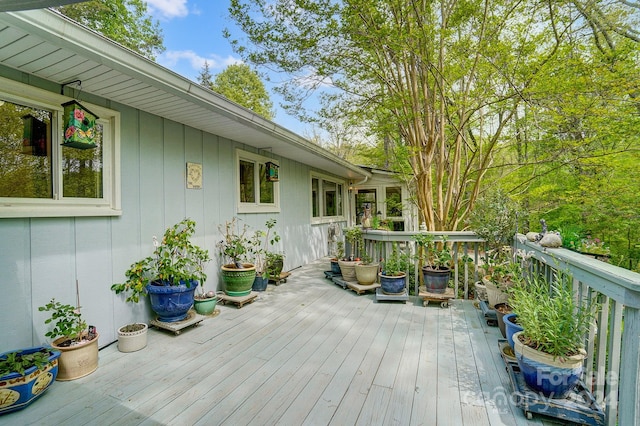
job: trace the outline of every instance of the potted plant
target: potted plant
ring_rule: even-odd
[[[118,340],[117,347],[120,352],[125,352],[125,353],[138,351],[146,347],[148,339],[147,340],[148,325],[145,323],[131,323],[133,324],[128,324],[121,327],[117,330]]]
[[[486,246],[483,269],[481,273],[482,279],[482,284],[486,286],[489,307],[493,309],[497,303],[505,303],[508,298],[507,289],[510,285],[509,270],[511,260],[511,247],[513,238],[516,232],[517,217],[524,215],[519,209],[519,205],[500,189],[491,189],[477,200],[468,218],[467,225],[479,236],[485,240]]]
[[[280,237],[274,229],[276,223],[276,219],[270,219],[265,222],[266,231],[259,230],[255,231],[253,237],[250,241],[250,245],[248,251],[253,258],[256,269],[256,276],[252,288],[255,291],[265,291],[269,281],[268,266],[269,268],[268,260],[270,259],[275,262],[277,259],[276,253],[270,252],[270,247],[274,245],[280,241]],[[281,262],[284,257],[280,257]],[[283,270],[281,266],[280,271]]]
[[[386,294],[401,294],[405,292],[406,278],[406,271],[408,268],[409,262],[407,254],[399,251],[397,243],[393,243],[391,254],[385,258],[382,264],[382,270],[379,274],[381,291]]]
[[[426,292],[442,294],[446,292],[451,274],[450,263],[452,259],[451,249],[447,243],[446,237],[443,237],[442,242],[436,243],[432,234],[422,233],[418,233],[413,237],[418,247],[418,259],[421,265],[424,261],[426,264],[421,267]]]
[[[253,284],[256,276],[256,266],[247,261],[252,245],[250,238],[248,235],[249,228],[246,224],[239,230],[237,223],[237,218],[233,218],[231,221],[227,221],[224,226],[220,225],[219,229],[224,238],[218,244],[219,252],[223,259],[223,263],[221,267],[221,275],[225,286],[224,291],[228,296],[237,297],[247,296],[251,293]]]
[[[373,262],[371,257],[364,251],[362,251],[360,257],[360,263],[355,265],[355,273],[357,281],[361,285],[372,285],[377,281],[379,269],[379,263]]]
[[[49,347],[41,346],[10,351],[0,354],[0,395],[0,414],[16,411],[25,408],[33,402],[47,390],[56,378],[58,373],[58,360],[61,352]]]
[[[344,260],[345,258],[344,241],[336,241],[336,249],[335,256],[331,260],[331,272],[337,275],[341,275],[341,271],[339,263],[339,260]]]
[[[582,374],[583,362],[586,356],[584,345],[585,337],[594,320],[599,305],[595,301],[578,303],[571,289],[573,278],[565,274],[556,274],[554,280],[550,282],[538,275],[531,276],[524,285],[513,287],[510,301],[517,316],[518,323],[524,330],[513,334],[514,351],[525,381],[530,388],[548,397],[557,398],[564,398],[577,384]]]
[[[158,316],[159,321],[168,322],[180,321],[186,318],[189,310],[193,305],[195,289],[207,279],[205,268],[210,259],[208,250],[203,249],[193,243],[191,239],[195,232],[196,222],[187,218],[167,229],[160,243],[154,235],[153,239],[154,251],[152,255],[134,263],[125,273],[127,280],[123,283],[115,284],[110,287],[116,294],[127,293],[126,301],[138,303],[141,295],[149,295],[152,309]]]
[[[346,281],[356,281],[355,269],[355,265],[360,262],[360,258],[354,257],[358,249],[362,246],[363,242],[362,230],[358,227],[355,226],[350,228],[345,228],[344,232],[345,240],[349,245],[350,250],[349,255],[346,259],[338,261],[343,279]]]
[[[285,254],[281,252],[267,252],[265,257],[266,261],[267,269],[267,275],[268,279],[278,279],[282,273],[284,266],[284,262]]]
[[[71,305],[61,303],[54,298],[44,306],[38,307],[39,311],[51,312],[51,316],[45,320],[45,324],[53,324],[53,328],[44,335],[53,339],[52,347],[60,352],[57,380],[63,381],[72,380],[89,375],[98,368],[98,334],[93,327],[88,327],[81,314],[79,306],[75,307]]]

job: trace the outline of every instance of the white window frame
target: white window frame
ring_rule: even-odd
[[[346,221],[347,205],[346,201],[347,201],[348,186],[346,181],[316,172],[311,172],[309,180],[309,189],[311,221],[312,224],[317,224],[330,223],[338,221]],[[342,215],[338,216],[324,216],[323,213],[325,211],[323,183],[325,181],[338,185],[342,185],[342,197],[341,201],[342,209]],[[317,217],[313,217],[313,198],[312,194],[313,188],[313,179],[318,179],[319,185],[318,191],[319,193],[319,210],[320,215]]]
[[[259,178],[260,169],[259,165],[269,162],[279,165],[278,161],[267,157],[250,152],[236,149],[235,172],[235,180],[237,203],[237,209],[238,213],[280,213],[280,188],[279,181],[273,181],[274,203],[260,203],[259,187],[260,177]],[[254,163],[254,180],[255,202],[241,202],[240,185],[240,160]],[[279,172],[279,178],[283,178],[281,169]]]
[[[90,216],[118,216],[122,214],[121,205],[120,162],[120,113],[81,100],[83,105],[100,117],[98,123],[103,124],[103,197],[99,199],[79,198],[63,198],[62,149],[60,143],[63,131],[61,121],[63,114],[62,104],[74,99],[0,77],[0,98],[18,104],[51,111],[52,147],[52,171],[53,197],[44,199],[0,197],[0,218],[27,217],[67,217]]]

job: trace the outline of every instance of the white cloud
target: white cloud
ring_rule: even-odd
[[[166,51],[157,57],[157,62],[163,66],[180,73],[179,69],[183,68],[184,62],[188,64],[190,71],[186,77],[193,75],[198,75],[206,61],[212,74],[215,74],[231,64],[242,63],[241,60],[230,55],[223,57],[213,54],[206,57],[202,56],[191,50],[177,51]]]
[[[160,14],[163,17],[169,19],[176,17],[182,17],[187,16],[189,12],[187,8],[187,0],[146,0],[149,10],[150,14],[155,15],[156,12]]]

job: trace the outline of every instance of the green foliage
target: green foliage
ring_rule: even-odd
[[[50,302],[44,306],[38,307],[38,311],[51,312],[51,316],[45,320],[45,324],[54,323],[54,327],[44,335],[54,340],[59,337],[64,337],[69,339],[73,342],[79,342],[82,338],[82,333],[87,329],[87,324],[82,318],[80,307],[75,307],[71,305],[61,303],[52,298]]]
[[[510,290],[510,297],[509,302],[517,316],[518,324],[524,328],[523,335],[527,345],[556,357],[570,356],[578,353],[583,349],[585,336],[597,313],[598,303],[585,301],[581,304],[577,303],[571,288],[572,278],[566,275],[557,276],[553,282],[549,282],[539,275],[532,275],[526,279],[524,284],[514,286]]]
[[[518,204],[514,201],[504,192],[500,188],[489,190],[477,200],[468,218],[468,225],[474,232],[484,239],[492,250],[500,249],[503,245],[511,245],[516,231],[516,222],[519,210]]]
[[[349,257],[360,257],[364,249],[364,242],[363,238],[362,229],[356,226],[348,228],[345,228],[344,231],[345,240],[350,244],[350,250]]]
[[[0,378],[14,372],[24,376],[25,370],[26,370],[34,366],[38,369],[41,369],[49,363],[48,359],[51,354],[46,348],[41,350],[30,353],[26,353],[23,351],[15,351],[4,354],[0,359]]]
[[[427,266],[433,269],[439,269],[447,267],[451,267],[452,254],[450,245],[447,243],[447,239],[444,235],[441,242],[436,242],[433,234],[423,232],[414,235],[413,238],[416,242],[418,248],[417,252],[418,260],[422,265],[425,260]]]
[[[336,243],[336,259],[340,260],[344,259],[345,253],[344,247],[344,243],[343,241],[339,241],[337,242]]]
[[[210,86],[212,90],[266,118],[271,119],[274,117],[273,106],[266,89],[258,74],[245,64],[232,64],[216,76]]]
[[[382,265],[382,274],[389,276],[396,276],[401,275],[405,273],[409,267],[410,261],[409,256],[403,251],[399,250],[397,243],[393,243],[391,253],[383,260]]]
[[[154,61],[156,56],[164,51],[163,36],[158,22],[153,22],[151,17],[147,15],[147,4],[141,0],[93,0],[57,7],[59,12],[76,21],[102,34],[108,38]]]
[[[270,251],[270,248],[280,241],[280,237],[277,233],[274,228],[277,222],[276,219],[270,219],[265,222],[266,231],[260,230],[256,230],[249,242],[249,246],[247,247],[247,254],[252,260],[256,267],[257,274],[261,275],[267,270],[268,262],[268,256],[271,256],[272,260],[276,255],[276,253]],[[284,255],[280,254],[283,259]]]
[[[203,288],[207,275],[204,270],[210,259],[208,250],[202,249],[190,240],[195,233],[196,222],[190,219],[186,218],[166,230],[160,243],[154,235],[153,242],[155,249],[152,255],[141,260],[134,262],[125,273],[127,279],[124,283],[114,284],[110,287],[116,294],[127,293],[126,301],[135,303],[139,302],[140,294],[144,294],[146,285],[151,281],[176,286],[184,282],[188,287],[195,281]]]

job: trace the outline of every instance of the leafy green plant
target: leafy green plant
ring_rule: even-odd
[[[340,241],[336,242],[336,249],[335,258],[336,260],[340,260],[344,259],[345,254],[344,243],[343,241]]]
[[[41,369],[47,365],[49,361],[48,359],[51,355],[50,351],[46,349],[41,349],[41,350],[30,353],[21,350],[9,352],[3,355],[0,359],[0,378],[11,373],[17,373],[23,376],[26,370],[34,366],[38,369]]]
[[[417,256],[420,263],[425,262],[427,266],[433,269],[443,269],[451,266],[452,257],[451,248],[447,241],[446,236],[443,236],[441,242],[436,242],[434,236],[431,234],[422,232],[412,236],[418,246]]]
[[[363,236],[361,228],[355,226],[350,228],[345,228],[344,233],[346,241],[350,243],[350,248],[349,259],[353,260],[353,258],[363,245]]]
[[[596,315],[599,305],[595,302],[578,304],[571,288],[572,278],[565,274],[558,274],[551,283],[543,277],[538,275],[532,275],[526,278],[522,284],[511,287],[509,303],[517,315],[518,324],[523,327],[522,336],[526,345],[556,357],[570,356],[579,353],[583,349],[585,336]]]
[[[256,267],[256,271],[257,275],[262,276],[264,272],[267,272],[268,263],[267,256],[271,254],[270,247],[274,245],[280,241],[280,237],[277,233],[274,228],[277,222],[276,219],[270,219],[265,222],[266,231],[260,230],[256,230],[249,243],[247,250],[248,255],[253,258],[253,261]]]
[[[54,323],[54,327],[44,335],[54,340],[59,337],[64,337],[68,339],[73,343],[80,342],[83,338],[84,333],[87,328],[87,323],[83,320],[79,307],[75,307],[71,305],[61,303],[52,298],[50,302],[44,306],[39,307],[38,310],[42,312],[51,312],[51,317],[45,320],[45,324]]]
[[[196,222],[188,218],[168,228],[165,232],[160,243],[154,235],[153,242],[155,249],[152,255],[134,263],[130,267],[125,273],[127,280],[123,283],[114,284],[110,287],[116,294],[129,293],[125,301],[137,303],[141,294],[145,294],[145,286],[150,282],[161,282],[166,285],[178,285],[184,282],[188,287],[193,282],[198,282],[202,289],[208,275],[204,271],[210,259],[208,250],[203,249],[193,243],[191,239],[195,232]]]
[[[495,189],[488,192],[478,199],[469,215],[467,224],[476,234],[484,239],[492,250],[498,250],[505,245],[511,245],[516,229],[516,221],[518,216],[522,216],[522,212],[519,211],[519,205],[500,189]]]
[[[409,265],[409,256],[404,252],[399,250],[397,243],[393,243],[392,246],[391,254],[385,258],[382,264],[382,270],[384,275],[391,276],[395,276],[402,275],[408,269]]]
[[[218,242],[217,246],[221,255],[227,259],[224,261],[242,267],[243,261],[247,260],[247,256],[249,253],[249,248],[251,245],[251,240],[248,235],[249,227],[246,223],[240,230],[237,223],[237,218],[234,217],[231,221],[227,221],[224,226],[220,224],[219,229],[223,236],[222,240]]]

